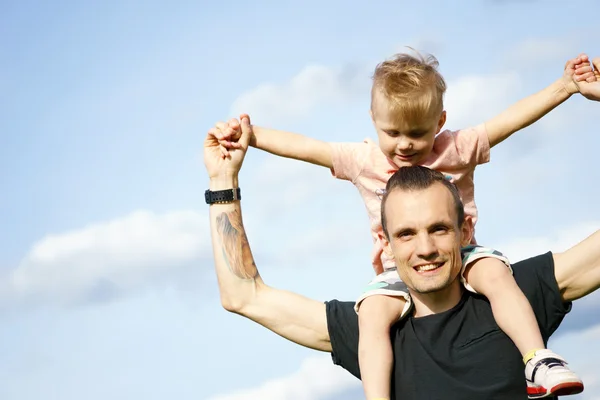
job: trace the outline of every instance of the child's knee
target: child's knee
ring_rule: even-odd
[[[358,311],[359,323],[360,327],[365,325],[370,326],[382,326],[389,327],[399,319],[406,303],[406,300],[402,297],[398,297],[382,295],[374,295],[366,298],[361,302]]]
[[[476,292],[483,294],[490,293],[501,289],[507,285],[511,285],[516,284],[510,268],[506,264],[499,260],[494,258],[484,258],[474,262],[466,268],[464,275],[466,281]]]

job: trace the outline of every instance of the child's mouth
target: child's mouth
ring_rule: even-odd
[[[415,152],[414,154],[406,155],[396,154],[396,157],[403,161],[410,161],[415,158],[416,154]]]

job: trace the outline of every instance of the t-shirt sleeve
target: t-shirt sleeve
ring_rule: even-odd
[[[550,337],[560,325],[565,316],[569,313],[572,307],[572,302],[563,302],[556,280],[552,253],[550,252],[521,261],[512,265],[515,279],[523,292],[530,302],[537,319],[543,339],[546,343]]]
[[[360,143],[330,143],[332,158],[332,167],[331,171],[334,177],[339,179],[346,180],[353,182],[356,180],[362,170],[366,158],[369,150],[368,145],[364,142]]]
[[[473,167],[489,162],[490,158],[490,146],[486,128],[484,124],[482,124],[475,127],[456,131],[452,133],[457,151],[460,158],[465,164]]]
[[[354,309],[354,302],[341,302],[337,300],[326,302],[326,310],[328,329],[332,350],[332,359],[334,364],[340,366],[350,372],[351,374],[360,379],[360,370],[358,360],[358,342],[359,336],[358,321],[358,317]]]

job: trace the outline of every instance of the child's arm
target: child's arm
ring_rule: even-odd
[[[332,169],[332,157],[330,144],[326,142],[294,133],[290,132],[270,129],[253,126],[254,134],[249,145],[279,156],[307,162]]]
[[[329,143],[294,133],[283,131],[264,128],[253,126],[253,135],[250,141],[250,146],[263,150],[275,155],[307,162],[325,167],[331,169],[333,166],[331,145]],[[224,133],[224,139],[237,140],[238,132],[241,132],[238,120],[233,119],[228,124],[228,128]],[[244,117],[249,117],[245,114],[241,115],[240,120]]]
[[[577,86],[573,81],[571,69],[573,70],[580,57],[568,61],[565,67],[564,76],[539,92],[519,101],[495,117],[485,123],[490,145],[492,147],[502,142],[516,132],[534,123],[566,100],[573,94],[578,92]]]

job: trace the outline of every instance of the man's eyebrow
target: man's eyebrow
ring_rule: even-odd
[[[452,228],[452,224],[450,221],[444,220],[440,220],[429,224],[428,229],[436,228],[439,227]]]

